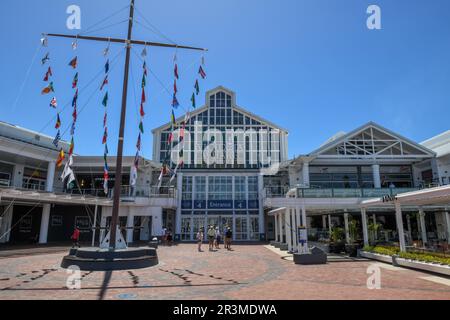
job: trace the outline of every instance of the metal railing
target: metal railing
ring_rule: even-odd
[[[409,192],[419,190],[419,188],[383,188],[379,189],[373,188],[332,188],[326,189],[304,188],[297,188],[297,197],[300,198],[376,198],[386,196],[394,196],[401,193]],[[293,189],[288,187],[277,187],[271,186],[265,188],[265,194],[267,198],[276,197],[285,197],[288,191]]]

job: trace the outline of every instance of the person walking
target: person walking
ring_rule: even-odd
[[[201,252],[202,252],[202,249],[201,248],[204,237],[203,231],[202,229],[204,228],[200,227],[197,233],[196,238],[198,245],[198,251]]]
[[[209,251],[213,251],[214,247],[215,231],[213,226],[211,224],[207,232],[209,247]]]
[[[167,235],[166,240],[167,238],[167,244],[168,246],[172,246],[173,240],[172,230],[170,229],[169,228]]]
[[[230,227],[228,227],[228,228],[225,235],[225,243],[226,243],[225,247],[227,250],[231,250],[232,233],[232,231]]]
[[[216,249],[220,249],[221,234],[218,226],[217,228],[216,226],[215,231],[215,247]]]
[[[79,248],[80,248],[79,239],[80,235],[80,231],[77,226],[76,226],[73,233],[71,237],[72,243],[72,248],[78,247]]]

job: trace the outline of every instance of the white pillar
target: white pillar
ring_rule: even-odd
[[[395,203],[395,207],[396,213],[395,211],[396,217],[396,221],[398,233],[400,249],[401,252],[406,252],[405,238],[404,235],[403,221],[402,214],[401,205],[400,203],[396,201]]]
[[[297,251],[297,246],[298,242],[297,235],[298,224],[297,219],[297,208],[293,208],[292,211],[291,217],[292,223],[292,236],[293,234],[292,243],[292,247],[294,252]]]
[[[42,213],[40,229],[39,240],[39,244],[45,244],[47,243],[48,235],[48,231],[51,205],[49,204],[44,204],[43,206]]]
[[[322,215],[322,229],[325,230],[327,226],[326,217],[326,215]]]
[[[376,164],[373,164],[375,165],[372,165],[372,169],[374,185],[374,188],[381,188],[380,168],[380,165]]]
[[[331,236],[332,229],[331,216],[332,215],[328,215],[328,227],[330,235]]]
[[[2,217],[2,223],[0,226],[0,243],[8,243],[9,241],[11,229],[13,213],[13,205],[9,203],[6,207]]]
[[[370,245],[369,244],[368,235],[367,218],[366,212],[366,208],[361,208],[362,227],[364,244],[366,246]]]
[[[408,213],[406,216],[407,221],[407,225],[408,231],[407,229],[408,239],[408,244],[410,245],[412,242],[412,238],[411,225],[411,221],[410,216]]]
[[[345,233],[346,243],[349,244],[350,242],[349,227],[349,223],[348,214],[346,211],[344,214],[344,225]]]
[[[288,208],[285,213],[285,226],[286,240],[288,247],[288,251],[290,251],[292,250],[291,233],[291,227],[290,216],[291,208]]]
[[[278,214],[275,214],[274,217],[275,225],[274,223],[275,235],[275,242],[279,242],[279,238],[278,221]]]
[[[280,241],[278,242],[283,243],[284,243],[283,234],[283,213],[279,213],[278,218],[279,216],[279,233]]]
[[[95,245],[95,241],[96,229],[97,219],[98,205],[95,206],[94,217],[92,233],[92,241],[91,246],[94,247]]]
[[[302,212],[301,213],[302,227],[303,225],[306,229],[306,234],[308,234],[307,221],[306,213],[306,209],[304,205],[301,208]],[[308,239],[307,239],[302,249],[302,253],[307,253],[309,252],[308,243]]]
[[[444,217],[446,226],[446,231],[447,241],[450,245],[450,218],[449,214],[450,214],[448,210],[447,209],[444,213]]]
[[[309,187],[310,186],[309,173],[309,164],[308,162],[304,162],[303,164],[302,171],[302,180],[303,184],[305,187]]]
[[[259,203],[259,220],[258,218],[259,226],[259,233],[258,238],[261,239],[261,235],[266,233],[265,232],[265,225],[264,204],[264,184],[263,175],[259,175],[258,178],[258,187],[259,195],[258,199]],[[250,228],[250,224],[248,224],[248,229]],[[234,191],[233,193],[233,198],[234,196]],[[234,187],[234,182],[233,185]]]
[[[425,221],[425,213],[422,207],[420,207],[419,210],[419,214],[420,226],[422,242],[424,247],[425,247],[428,241],[427,238],[426,226]]]
[[[133,237],[134,217],[134,213],[133,215],[130,211],[127,217],[127,225],[126,236],[126,240],[127,244],[129,244],[133,242]]]
[[[50,161],[48,164],[46,182],[46,191],[48,192],[52,192],[53,190],[54,179],[55,173],[56,164],[55,161]]]
[[[18,188],[22,188],[23,186],[23,179],[24,169],[25,169],[24,165],[18,164],[14,165],[13,180],[12,182],[14,187]]]
[[[183,173],[178,173],[177,180],[177,190],[178,204],[176,212],[175,233],[180,236],[180,240],[181,238],[181,211],[182,195],[182,191]],[[235,234],[233,229],[233,236]],[[207,228],[205,224],[204,228]],[[205,230],[205,235],[206,233],[206,229]]]

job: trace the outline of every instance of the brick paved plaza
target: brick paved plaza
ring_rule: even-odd
[[[216,252],[197,252],[195,244],[182,244],[172,247],[163,247],[158,250],[160,263],[157,267],[140,270],[107,273],[103,272],[82,272],[82,290],[67,290],[66,285],[67,271],[58,267],[65,252],[19,256],[8,256],[0,255],[0,299],[241,299],[450,299],[450,279],[381,264],[382,290],[369,290],[366,286],[367,276],[366,271],[368,266],[374,262],[362,260],[335,259],[327,265],[319,266],[298,266],[275,251],[263,245],[250,245],[234,246],[234,251],[228,252],[222,249]]]

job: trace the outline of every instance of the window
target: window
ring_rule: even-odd
[[[182,200],[192,200],[192,177],[183,177],[182,190]]]
[[[195,189],[194,200],[206,200],[206,177],[195,177]]]
[[[214,176],[209,178],[208,183],[208,200],[232,200],[232,177],[226,177]]]
[[[251,200],[258,200],[258,177],[248,177],[248,199]]]
[[[246,200],[246,177],[235,177],[235,200]]]

